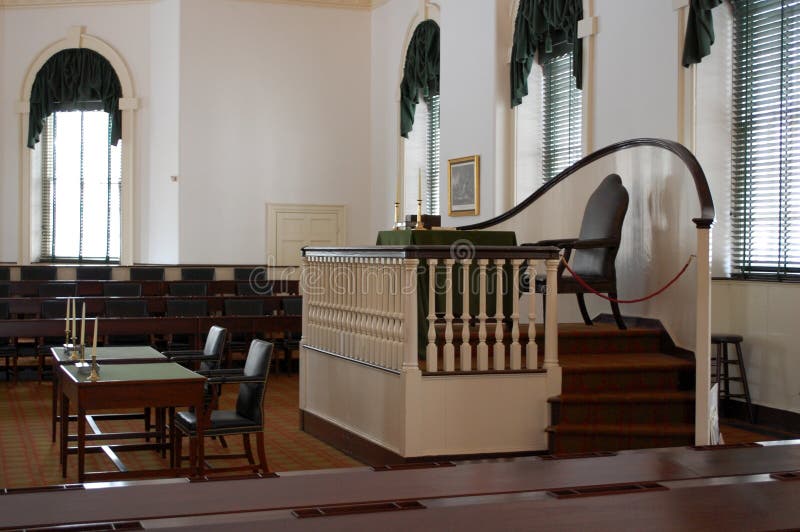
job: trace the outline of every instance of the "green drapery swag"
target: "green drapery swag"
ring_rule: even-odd
[[[582,89],[582,39],[578,39],[578,21],[583,18],[582,0],[520,0],[516,18],[512,52],[510,76],[511,80],[511,108],[519,105],[528,93],[527,81],[534,59],[539,51],[538,60],[541,64],[544,54],[553,54],[560,55],[571,50],[573,54],[573,72],[578,90]]]
[[[723,0],[691,0],[687,23],[687,28],[685,38],[682,61],[683,67],[688,67],[692,64],[700,63],[703,57],[708,56],[715,39],[713,27],[712,9],[721,4]]]
[[[406,54],[403,79],[401,83],[400,115],[400,135],[408,139],[408,134],[412,130],[416,106],[419,101],[419,94],[421,90],[424,97],[431,97],[439,94],[440,86],[440,30],[438,24],[432,20],[425,20],[416,27],[408,47]]]
[[[67,49],[54,54],[42,67],[37,74],[31,91],[29,125],[27,146],[32,149],[39,140],[46,118],[55,111],[104,111],[110,114],[110,140],[115,146],[121,138],[121,113],[118,102],[122,94],[120,82],[112,66],[103,56],[89,49]]]

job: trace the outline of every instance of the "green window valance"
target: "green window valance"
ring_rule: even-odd
[[[692,64],[700,63],[703,57],[708,56],[715,39],[713,27],[712,9],[721,4],[723,0],[691,0],[687,23],[687,27],[683,52],[682,63],[684,67],[688,67]]]
[[[573,72],[578,90],[582,89],[582,39],[578,39],[578,21],[583,18],[582,0],[520,0],[516,18],[511,63],[511,108],[519,105],[528,93],[527,81],[534,59],[539,51],[538,59],[541,63],[543,54],[558,54],[571,50],[573,54]]]
[[[406,138],[413,127],[416,106],[419,101],[419,94],[421,90],[424,97],[430,97],[439,95],[440,85],[440,30],[438,24],[432,20],[425,20],[416,27],[406,53],[403,78],[401,83],[400,118],[400,135]]]
[[[110,116],[110,140],[115,146],[121,138],[121,113],[118,102],[122,94],[120,82],[112,66],[103,56],[89,49],[67,49],[54,54],[42,67],[37,74],[31,91],[29,125],[27,144],[29,148],[34,148],[44,127],[45,119],[55,111],[106,111]]]

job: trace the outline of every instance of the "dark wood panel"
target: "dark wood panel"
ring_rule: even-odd
[[[197,281],[186,280],[162,281],[126,281],[114,280],[108,281],[86,280],[61,280],[57,281],[37,280],[28,280],[24,281],[5,281],[1,284],[9,284],[9,293],[13,296],[38,296],[39,286],[43,284],[52,284],[65,283],[77,285],[77,292],[79,296],[104,296],[104,285],[119,283],[136,283],[142,285],[142,296],[158,296],[169,295],[169,284],[177,284],[186,283],[195,284],[201,281],[207,285],[208,294],[213,295],[236,294],[236,284],[243,281],[229,280]],[[299,289],[299,282],[295,280],[269,280],[273,287],[273,293],[280,293],[297,294]]]

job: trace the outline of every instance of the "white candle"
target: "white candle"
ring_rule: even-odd
[[[418,172],[418,200],[422,200],[422,169],[420,168]]]
[[[72,298],[72,325],[71,334],[72,338],[75,338],[77,334],[77,318],[76,303],[75,298]]]
[[[65,318],[65,329],[68,333],[69,332],[70,326],[70,306],[71,298],[67,298],[67,304]]]
[[[400,203],[401,193],[401,185],[402,175],[398,173],[396,181],[396,196],[395,203],[399,204]]]
[[[83,302],[82,311],[81,326],[80,333],[81,331],[80,338],[80,344],[78,345],[85,345],[85,325],[86,309],[86,305],[85,301]]]
[[[95,316],[94,321],[93,341],[92,348],[92,358],[93,362],[95,361],[96,353],[97,342],[98,330],[98,318],[96,317]]]

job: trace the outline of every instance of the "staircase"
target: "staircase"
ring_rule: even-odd
[[[549,399],[553,423],[548,427],[550,452],[559,454],[689,445],[694,444],[694,365],[692,361],[665,353],[671,348],[667,333],[659,328],[634,328],[624,331],[617,330],[613,325],[600,323],[593,326],[573,325],[561,326],[559,332],[559,362],[563,369],[562,394]]]
[[[694,361],[667,353],[675,350],[669,337],[661,326],[632,327],[622,332],[612,323],[599,322],[592,326],[581,324],[559,324],[559,363],[563,371],[562,394],[549,399],[552,423],[547,429],[549,436],[549,451],[554,454],[563,454],[645,448],[694,445]],[[542,326],[536,326],[540,368],[542,364],[544,340]],[[437,323],[437,342],[439,349],[439,368],[443,367],[442,352],[444,329]],[[474,333],[471,340],[473,358],[472,367],[477,367],[476,348],[478,340]],[[520,331],[520,343],[527,344],[527,327]],[[454,336],[458,353],[460,325],[456,325]],[[510,342],[509,334],[505,334],[505,343]]]

